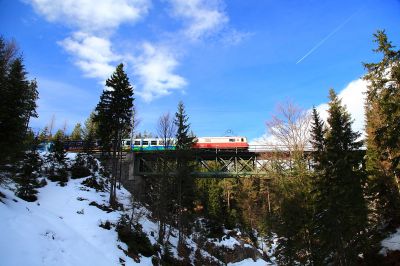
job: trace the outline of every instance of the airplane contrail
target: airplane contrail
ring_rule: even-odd
[[[349,17],[342,23],[331,32],[324,38],[319,42],[310,50],[300,59],[296,62],[296,64],[300,63],[302,61],[315,51],[317,49],[333,35],[337,32],[345,25],[349,22],[356,13],[358,13],[358,10]]]

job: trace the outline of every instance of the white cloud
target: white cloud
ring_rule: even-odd
[[[186,24],[184,31],[185,35],[192,40],[197,40],[211,35],[221,30],[229,22],[229,18],[222,9],[221,6],[222,6],[221,1],[216,0],[212,1],[200,0],[170,0],[172,8],[172,16],[184,20]]]
[[[341,98],[342,102],[346,107],[351,116],[354,121],[352,125],[353,130],[361,133],[363,138],[365,135],[365,130],[364,132],[365,122],[364,109],[365,97],[365,93],[367,89],[367,82],[362,79],[358,79],[349,83],[338,95],[339,98]],[[277,143],[275,138],[267,133],[262,136],[254,139],[250,143],[254,145],[266,144],[272,144]],[[315,107],[319,113],[321,118],[326,122],[328,115],[327,111],[329,107],[327,103],[322,103]]]
[[[172,16],[183,21],[183,29],[168,36],[172,40],[162,40],[166,43],[175,43],[167,45],[161,45],[145,41],[138,51],[126,53],[116,50],[111,37],[118,29],[121,24],[128,24],[133,25],[146,16],[151,6],[151,0],[24,0],[31,4],[37,13],[45,17],[48,21],[62,24],[68,26],[74,31],[71,35],[58,43],[62,47],[73,57],[74,64],[78,66],[87,77],[96,78],[103,83],[112,73],[119,62],[123,61],[131,63],[134,69],[134,76],[138,76],[139,84],[137,94],[147,101],[170,94],[173,90],[183,90],[187,83],[183,77],[175,73],[176,69],[179,64],[178,58],[174,52],[185,50],[188,41],[200,40],[219,33],[223,44],[236,44],[248,36],[227,26],[230,18],[224,13],[222,0],[169,0]]]
[[[122,58],[111,51],[111,42],[107,39],[98,37],[81,32],[75,32],[72,36],[65,39],[59,43],[64,49],[75,57],[75,64],[81,68],[88,77],[98,78],[103,81],[109,77],[113,72],[115,68],[113,64]]]
[[[64,49],[74,57],[74,63],[84,72],[87,77],[98,78],[102,83],[110,76],[114,70],[117,63],[123,60],[124,57],[112,51],[112,44],[110,40],[110,35],[123,23],[129,23],[133,24],[146,15],[151,5],[151,0],[31,0],[30,2],[38,13],[42,15],[48,20],[52,22],[57,22],[79,29],[69,37],[59,42]]]
[[[223,33],[222,40],[223,44],[227,45],[228,46],[237,45],[247,39],[253,35],[253,33],[247,32],[242,32],[235,29],[230,29]]]
[[[135,22],[137,21],[147,14],[151,4],[151,0],[32,0],[28,0],[38,13],[42,15],[48,20],[52,22],[57,22],[74,27],[86,32],[94,32],[98,31],[111,30],[116,28],[121,24],[125,22]]]
[[[156,46],[147,42],[142,44],[142,51],[140,56],[134,59],[134,64],[135,74],[138,75],[142,88],[142,89],[136,93],[141,96],[146,102],[162,96],[170,94],[172,90],[181,90],[187,83],[184,78],[178,75],[174,74],[175,69],[178,65],[178,62],[175,56],[166,47]]]
[[[350,114],[354,122],[352,126],[353,130],[358,131],[364,135],[365,118],[364,113],[365,93],[367,89],[367,82],[361,79],[357,79],[349,83],[337,96],[342,99],[342,103],[346,106],[347,110]],[[328,114],[327,112],[328,108],[328,104],[324,103],[317,106],[316,108],[320,115],[322,119],[326,121]]]

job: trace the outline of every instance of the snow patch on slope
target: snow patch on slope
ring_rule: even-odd
[[[400,250],[400,228],[398,228],[397,231],[381,242],[382,247],[383,247],[380,253],[386,256],[389,250],[390,251],[396,250]]]
[[[100,204],[105,203],[108,199],[107,194],[97,192],[81,185],[82,179],[69,181],[67,186],[61,187],[51,182],[43,188],[39,189],[38,201],[32,203],[26,202],[14,196],[13,192],[8,189],[0,188],[1,192],[7,197],[3,200],[5,204],[0,204],[0,228],[2,228],[2,236],[0,240],[0,256],[3,265],[118,265],[120,258],[124,260],[126,265],[132,265],[136,264],[133,260],[125,255],[122,250],[118,249],[117,243],[124,248],[124,243],[118,243],[117,233],[113,230],[106,230],[98,226],[100,222],[108,220],[115,224],[122,213],[118,211],[107,213],[94,206],[89,206],[90,202],[94,201]],[[129,203],[130,194],[124,188],[118,191],[118,198],[125,204]],[[150,258],[142,257],[140,265],[152,265]]]

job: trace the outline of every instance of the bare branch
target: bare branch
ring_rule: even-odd
[[[279,104],[276,109],[275,113],[270,120],[266,122],[266,124],[269,134],[277,140],[278,144],[283,146],[286,150],[294,152],[303,152],[305,149],[309,141],[309,130],[311,118],[310,114],[292,102],[288,101],[287,102]]]
[[[162,115],[159,119],[158,123],[157,132],[158,137],[162,139],[164,147],[167,148],[167,147],[172,145],[173,144],[173,140],[176,130],[175,123],[174,125],[173,119],[169,112],[167,113]]]

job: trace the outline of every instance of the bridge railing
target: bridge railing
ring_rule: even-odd
[[[253,152],[259,153],[266,152],[274,152],[272,151],[287,152],[291,150],[285,145],[269,144],[268,144],[250,144],[248,150],[248,151]],[[311,152],[314,150],[312,146],[311,145],[307,145],[304,149],[305,152]],[[365,145],[364,145],[358,149],[361,151],[365,151],[367,149]]]
[[[285,145],[271,144],[250,144],[248,150],[251,152],[261,153],[262,152],[272,152],[274,151],[287,152],[291,150]],[[306,146],[304,150],[305,151],[313,151],[312,146]]]

